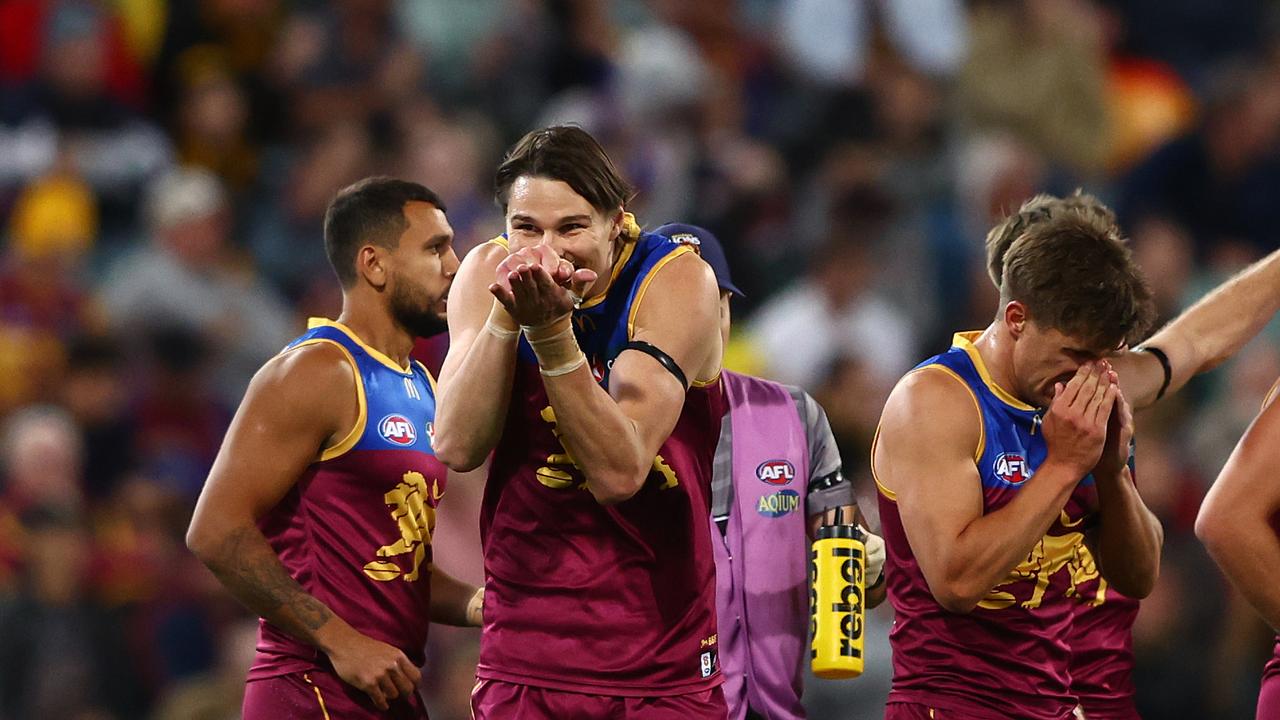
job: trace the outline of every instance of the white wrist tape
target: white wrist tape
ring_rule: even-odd
[[[564,375],[574,371],[579,367],[586,364],[586,356],[580,352],[577,359],[555,368],[539,368],[540,374],[547,377],[556,377]]]
[[[498,325],[491,318],[486,320],[485,326],[485,330],[492,335],[503,340],[508,340],[517,337],[520,333],[520,329],[510,329],[504,328]]]

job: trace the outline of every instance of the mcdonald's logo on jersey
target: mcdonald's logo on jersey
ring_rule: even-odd
[[[378,430],[382,437],[392,443],[403,446],[409,446],[414,444],[417,438],[413,423],[402,415],[396,414],[386,415],[379,423]]]
[[[1011,485],[1021,485],[1033,474],[1022,455],[1015,453],[1002,453],[995,460],[993,470],[997,478]]]

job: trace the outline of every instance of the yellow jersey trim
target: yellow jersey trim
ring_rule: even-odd
[[[680,245],[656,263],[641,283],[634,298],[628,315],[627,330],[627,336],[629,340],[634,338],[634,328],[635,320],[638,310],[651,282],[660,270],[673,260],[687,253],[694,252],[693,248],[687,245]],[[720,378],[722,369],[718,369],[713,377],[703,380],[695,379],[689,384],[693,387],[705,387],[715,384]]]
[[[636,242],[632,240],[625,240],[621,255],[615,262],[611,272],[610,279],[603,292],[598,295],[583,302],[579,305],[579,309],[586,309],[598,305],[604,301],[620,274],[631,258],[636,248]]]
[[[969,332],[955,333],[953,337],[953,346],[961,348],[967,353],[984,383],[993,394],[1003,402],[1019,410],[1035,411],[1036,408],[1022,401],[994,382],[974,342],[981,335],[981,331],[971,331]]]
[[[367,403],[363,381],[356,362],[348,349],[339,343],[329,338],[313,338],[297,344],[293,349],[323,343],[328,343],[339,349],[343,354],[350,366],[355,383],[358,408],[358,414],[356,422],[346,436],[336,444],[322,450],[319,457],[320,462],[334,459],[351,450],[358,442],[362,436],[367,426]]]
[[[504,248],[509,250],[509,239],[501,235],[498,235],[487,242],[491,243],[496,244]]]
[[[897,498],[895,493],[882,483],[875,469],[875,453],[880,435],[881,429],[878,423],[871,445],[870,468],[873,479],[878,491],[887,499],[895,503]]]
[[[920,368],[912,372],[918,372],[932,369],[943,372],[957,381],[968,393],[974,405],[979,425],[979,438],[973,455],[975,464],[979,463],[985,451],[985,424],[980,404],[976,394],[970,386],[952,369],[942,365],[932,364]]]
[[[313,689],[317,698],[324,720],[331,720],[320,689],[311,680],[309,673],[304,674],[304,679]]]
[[[723,371],[722,369],[716,373],[714,377],[706,380],[694,380],[691,382],[691,386],[700,388],[707,387],[714,385],[721,380]]]
[[[404,375],[412,375],[411,366],[401,366],[386,355],[365,343],[354,331],[342,323],[324,318],[313,317],[308,320],[308,329],[313,329],[317,327],[333,327],[346,335],[374,359],[390,369]]]
[[[1272,386],[1264,397],[1261,407],[1264,411],[1275,399],[1280,391],[1280,379],[1278,379]]]
[[[679,245],[654,265],[641,283],[632,302],[628,315],[627,326],[627,338],[633,340],[635,319],[639,308],[650,284],[659,271],[676,258],[693,251],[692,247],[685,245]]]
[[[955,371],[943,365],[931,364],[913,370],[908,375],[929,370],[936,370],[944,373],[958,382],[968,393],[976,411],[979,425],[979,438],[973,456],[975,467],[980,462],[985,450],[985,424],[980,404],[975,392]],[[883,484],[876,471],[875,464],[875,450],[878,443],[881,428],[878,424],[871,445],[870,467],[873,479],[879,491],[888,499],[896,502],[896,493]]]

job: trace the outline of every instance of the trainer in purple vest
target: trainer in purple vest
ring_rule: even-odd
[[[826,415],[816,401],[798,388],[724,370],[722,378],[728,409],[722,423],[713,466],[711,523],[717,579],[718,644],[729,720],[759,717],[780,720],[805,718],[801,701],[809,629],[808,518],[834,508],[855,505],[854,487],[843,479],[839,454]],[[729,296],[742,294],[731,282],[723,249],[713,234],[696,226],[672,224],[657,228],[656,233],[695,247],[713,269],[726,304]],[[876,549],[869,548],[868,582],[876,582],[883,562],[883,545],[875,538]]]

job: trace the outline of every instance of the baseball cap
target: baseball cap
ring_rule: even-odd
[[[216,175],[207,169],[192,166],[175,169],[154,180],[149,187],[146,202],[146,209],[153,230],[162,231],[184,222],[205,218],[226,209],[227,198],[221,182]]]
[[[719,287],[739,297],[746,295],[733,284],[725,252],[721,244],[714,234],[702,227],[688,224],[667,223],[654,230],[656,234],[668,237],[674,242],[691,246],[712,268]]]

